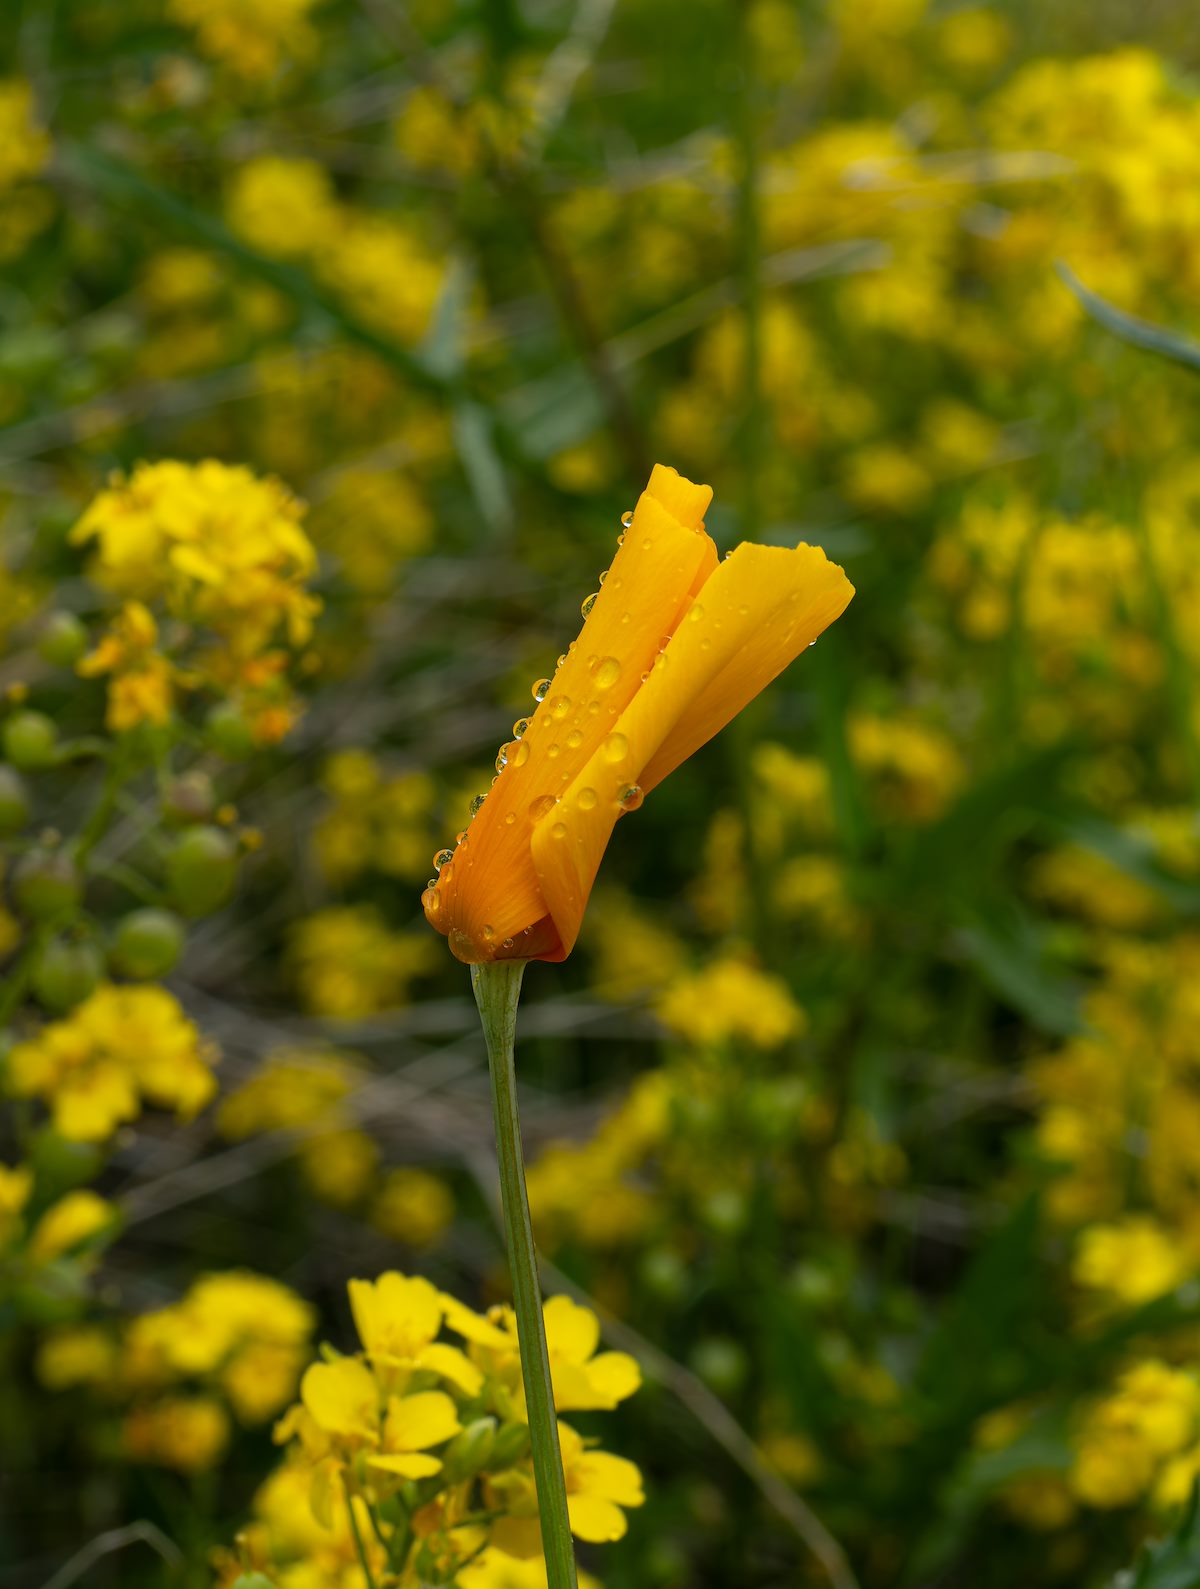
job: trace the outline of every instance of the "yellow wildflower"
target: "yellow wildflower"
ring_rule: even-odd
[[[35,1262],[44,1263],[70,1253],[106,1230],[110,1231],[115,1227],[118,1217],[115,1206],[89,1189],[80,1189],[68,1193],[44,1213],[33,1228],[29,1244],[29,1255]]]
[[[1194,1263],[1158,1222],[1145,1216],[1131,1215],[1114,1224],[1094,1226],[1082,1232],[1072,1272],[1078,1283],[1109,1295],[1121,1303],[1137,1306],[1176,1288],[1194,1268]]]
[[[725,954],[698,972],[677,977],[655,1005],[660,1019],[674,1032],[697,1044],[716,1044],[740,1038],[762,1049],[776,1048],[789,1039],[803,1034],[808,1021],[781,978],[759,970],[735,954]]]

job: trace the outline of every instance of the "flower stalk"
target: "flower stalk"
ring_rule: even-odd
[[[472,984],[482,1023],[489,1058],[502,1206],[516,1318],[548,1589],[576,1589],[577,1580],[532,1228],[525,1177],[517,1101],[514,1052],[517,1007],[526,961],[501,960],[471,966]]]

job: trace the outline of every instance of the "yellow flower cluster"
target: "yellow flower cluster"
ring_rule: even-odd
[[[304,62],[315,52],[316,35],[308,16],[320,0],[167,0],[170,18],[194,31],[199,49],[237,77],[253,82],[269,80],[285,63]]]
[[[277,1425],[276,1439],[291,1446],[283,1467],[266,1483],[255,1504],[256,1516],[221,1574],[226,1585],[242,1570],[263,1570],[283,1587],[338,1584],[357,1559],[397,1588],[452,1580],[477,1589],[505,1583],[505,1573],[541,1554],[514,1316],[502,1307],[483,1317],[421,1279],[390,1272],[373,1281],[351,1281],[349,1297],[362,1349],[350,1357],[331,1352],[304,1373],[299,1401]],[[636,1390],[641,1378],[635,1361],[620,1353],[598,1353],[599,1329],[594,1315],[564,1297],[544,1305],[556,1405],[563,1412],[613,1408]],[[625,1510],[642,1504],[641,1476],[632,1463],[594,1448],[565,1423],[560,1427],[572,1530],[581,1540],[616,1540],[626,1532]]]
[[[181,1120],[191,1118],[210,1100],[216,1086],[211,1067],[216,1055],[170,993],[156,986],[101,986],[64,1018],[43,1027],[35,1036],[14,1045],[8,1057],[4,1086],[11,1096],[39,1098],[49,1110],[54,1128],[63,1136],[76,1141],[103,1142],[123,1123],[136,1119],[145,1104],[173,1109]]]
[[[415,771],[387,777],[374,757],[362,750],[345,750],[328,759],[321,782],[333,802],[314,830],[314,844],[322,870],[331,883],[343,885],[370,869],[408,881],[416,881],[428,874],[436,833],[436,795],[433,783],[425,772]]]
[[[0,190],[11,188],[38,175],[44,167],[50,155],[50,140],[39,124],[35,115],[32,89],[28,82],[18,78],[0,79]]]
[[[1153,1358],[1135,1364],[1120,1376],[1113,1392],[1097,1401],[1086,1412],[1075,1434],[1075,1460],[1067,1479],[1074,1494],[1087,1505],[1099,1508],[1116,1508],[1131,1505],[1153,1490],[1158,1505],[1171,1506],[1185,1500],[1200,1469],[1200,1385],[1194,1375]]]
[[[94,500],[72,531],[72,541],[96,548],[90,574],[126,603],[99,645],[81,664],[83,674],[110,676],[109,726],[115,730],[167,719],[175,685],[203,682],[246,700],[256,738],[267,743],[279,738],[291,724],[294,710],[283,674],[289,659],[279,640],[296,647],[307,642],[319,604],[306,587],[316,568],[315,552],[301,525],[302,505],[275,479],[258,479],[249,470],[210,460],[193,465],[172,461],[138,465],[129,477],[116,476]],[[169,617],[198,628],[211,642],[183,667],[159,648],[159,628],[150,609],[157,603]]]
[[[115,1206],[89,1189],[78,1189],[65,1194],[32,1219],[27,1212],[34,1195],[35,1181],[30,1165],[9,1166],[0,1164],[0,1277],[6,1282],[70,1258],[79,1273],[86,1273],[104,1242],[116,1233],[120,1220]]]
[[[443,281],[444,269],[409,226],[388,215],[363,212],[339,203],[324,168],[310,161],[269,156],[245,164],[229,189],[227,208],[232,226],[264,254],[305,259],[358,316],[405,343],[417,342],[426,330]]]
[[[759,1049],[771,1050],[804,1033],[808,1021],[782,978],[761,970],[736,954],[724,953],[698,971],[678,976],[665,990],[655,1006],[658,1016],[670,1030],[699,1047],[715,1046],[739,1040]]]
[[[394,933],[372,905],[328,907],[298,922],[292,932],[291,957],[298,988],[307,1008],[314,1014],[343,1019],[354,1019],[406,1004],[412,983],[440,963],[436,944],[426,932]]]
[[[212,1467],[224,1455],[234,1420],[247,1428],[262,1424],[290,1402],[309,1355],[314,1316],[311,1306],[277,1281],[244,1270],[201,1275],[178,1303],[125,1320],[117,1332],[100,1325],[71,1326],[49,1334],[40,1345],[37,1366],[39,1380],[49,1389],[62,1392],[89,1387],[104,1405],[121,1410],[121,1447],[128,1459],[192,1473]]]

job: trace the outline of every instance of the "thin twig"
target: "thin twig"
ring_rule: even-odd
[[[183,1565],[183,1555],[173,1541],[149,1520],[140,1520],[99,1535],[78,1551],[43,1585],[41,1589],[65,1589],[76,1581],[97,1562],[107,1556],[136,1543],[145,1543],[155,1550],[173,1570]]]

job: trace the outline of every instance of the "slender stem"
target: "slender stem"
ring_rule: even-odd
[[[491,1075],[502,1206],[517,1324],[548,1589],[576,1589],[577,1582],[534,1245],[525,1178],[517,1103],[514,1052],[517,1005],[526,961],[511,960],[472,966],[472,984],[485,1035]]]
[[[371,1570],[359,1524],[353,1505],[353,1499],[349,1484],[343,1473],[343,1484],[349,1520],[356,1551],[366,1584],[368,1589],[377,1589],[376,1581]]]

